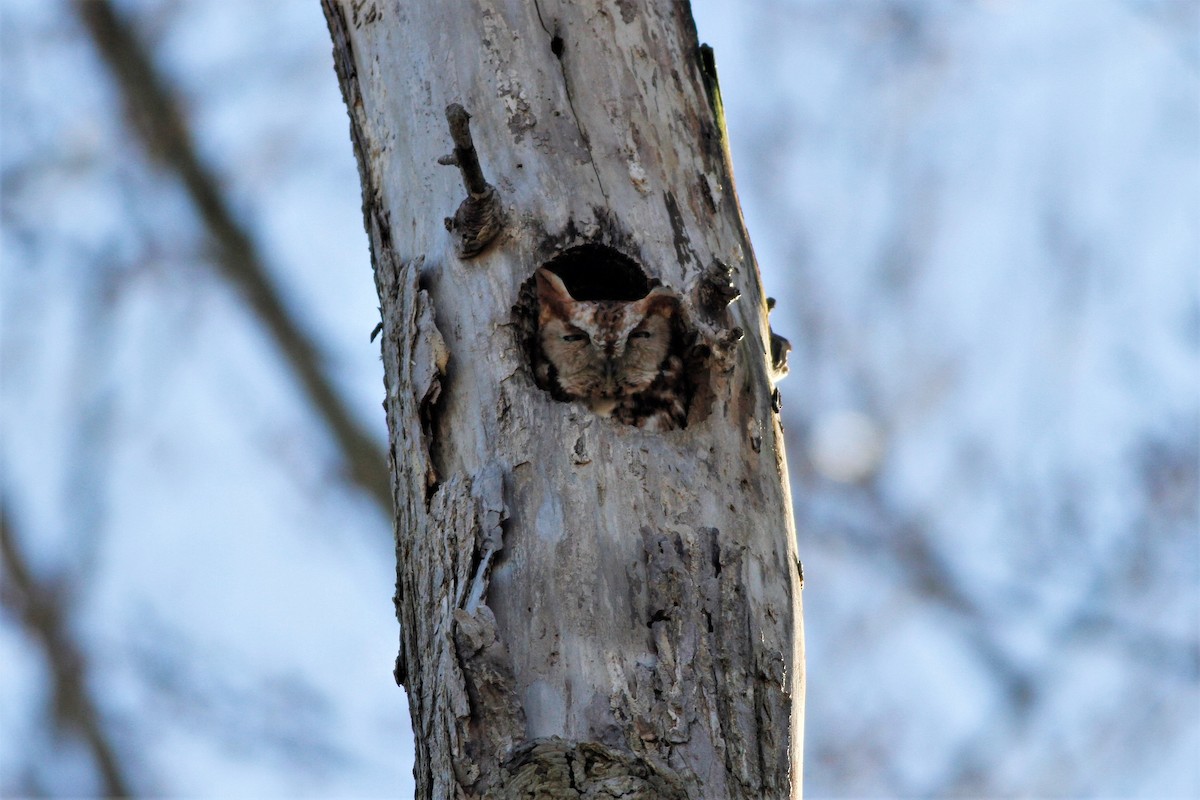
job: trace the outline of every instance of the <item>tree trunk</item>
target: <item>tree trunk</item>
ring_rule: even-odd
[[[711,54],[699,48],[687,3],[486,0],[387,4],[373,0],[323,0],[362,180],[364,213],[383,316],[383,349],[397,545],[397,608],[402,630],[396,677],[407,686],[415,735],[419,797],[775,798],[799,796],[803,690],[800,583],[765,301],[733,187]],[[540,385],[530,364],[537,346],[534,272],[548,263],[574,293],[601,299],[636,299],[658,284],[680,297],[679,331],[687,347],[687,427],[660,433],[600,416],[583,404],[561,401]]]

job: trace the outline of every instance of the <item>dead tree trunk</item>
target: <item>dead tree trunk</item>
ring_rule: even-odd
[[[397,677],[408,689],[416,746],[419,797],[776,798],[799,796],[803,678],[799,573],[773,370],[766,304],[733,187],[711,54],[699,47],[686,2],[521,0],[385,3],[378,0],[323,0],[362,180],[364,212],[380,299],[398,567],[396,603],[402,630]],[[660,284],[677,299],[676,333],[684,348],[686,427],[661,433],[598,415],[583,403],[564,401],[536,376],[538,307],[533,273],[546,264],[580,300],[634,300]]]

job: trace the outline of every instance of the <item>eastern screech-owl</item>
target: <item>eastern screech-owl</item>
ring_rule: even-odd
[[[540,268],[536,275],[539,305],[538,328],[539,353],[535,365],[538,382],[560,400],[584,400],[594,413],[653,431],[666,431],[685,426],[687,413],[683,380],[683,362],[680,357],[674,321],[679,312],[679,298],[660,286],[636,301],[575,301],[557,274]]]

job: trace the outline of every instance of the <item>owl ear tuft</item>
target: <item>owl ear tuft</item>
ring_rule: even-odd
[[[675,293],[664,287],[660,286],[651,290],[643,299],[638,302],[643,314],[658,314],[668,317],[672,316],[678,308],[679,301]]]
[[[544,268],[537,270],[535,274],[538,300],[543,310],[549,309],[556,313],[561,315],[566,313],[566,305],[574,301],[561,279],[554,273]]]
[[[573,303],[574,299],[570,294],[560,277],[554,273],[544,268],[539,268],[535,274],[538,290],[539,300],[555,300]]]

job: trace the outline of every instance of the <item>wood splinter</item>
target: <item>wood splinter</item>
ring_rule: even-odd
[[[468,195],[460,205],[454,216],[445,218],[446,229],[456,235],[456,250],[461,258],[470,258],[481,252],[500,232],[504,224],[502,208],[494,188],[484,178],[469,128],[470,116],[463,106],[454,102],[445,109],[454,148],[453,153],[437,159],[439,164],[459,167]]]

